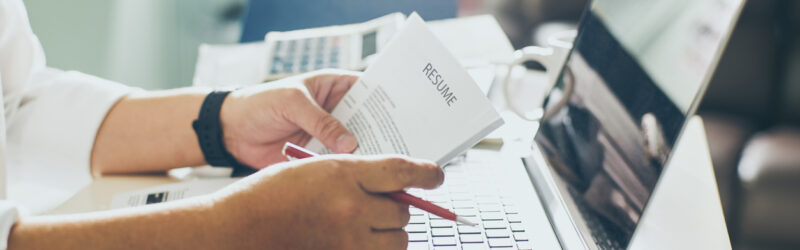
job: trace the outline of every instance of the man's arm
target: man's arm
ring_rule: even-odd
[[[78,215],[60,216],[48,216],[24,218],[17,222],[12,229],[8,242],[9,249],[168,249],[225,249],[225,239],[221,239],[225,234],[224,218],[218,209],[214,209],[214,203],[207,199],[188,199],[159,205]]]
[[[190,199],[141,207],[77,215],[22,218],[12,229],[8,243],[9,249],[270,249],[406,249],[408,235],[403,229],[410,217],[407,205],[398,203],[381,194],[411,187],[434,188],[442,183],[444,174],[433,162],[412,160],[404,157],[390,157],[331,155],[279,164],[249,176],[214,194]]]
[[[280,150],[284,142],[289,141],[302,145],[308,142],[313,135],[334,151],[342,153],[352,152],[356,146],[355,139],[342,124],[328,113],[344,95],[356,78],[351,75],[340,75],[324,74],[306,79],[304,75],[234,91],[224,100],[220,116],[226,147],[239,162],[258,169],[283,160]],[[135,93],[121,99],[111,109],[98,130],[91,156],[92,173],[99,174],[164,171],[176,167],[201,165],[206,164],[191,124],[197,117],[204,98],[210,90],[206,89],[187,88],[172,90]]]
[[[197,118],[202,102],[210,90],[205,89],[187,88],[183,89],[138,93],[122,98],[109,112],[98,131],[92,152],[91,160],[92,172],[98,174],[141,172],[156,172],[182,166],[194,166],[206,164],[191,125],[193,120]]]

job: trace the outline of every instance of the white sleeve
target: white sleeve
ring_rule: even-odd
[[[90,155],[96,132],[108,111],[118,99],[134,90],[124,85],[76,72],[67,72],[46,68],[44,53],[38,40],[31,30],[22,0],[0,0],[0,70],[2,77],[7,139],[7,176],[12,177],[9,182],[13,185],[19,175],[37,177],[36,184],[54,183],[49,179],[55,179],[56,183],[68,183],[58,188],[71,189],[90,180],[89,167]],[[83,176],[61,175],[65,173],[76,173]]]
[[[92,148],[96,134],[107,113],[119,99],[137,89],[114,82],[77,72],[68,72],[52,69],[48,69],[35,74],[32,80],[18,98],[18,106],[6,107],[7,117],[8,162],[11,168],[23,166],[26,168],[46,166],[46,176],[38,176],[47,179],[48,177],[57,178],[63,173],[71,178],[77,178],[87,181],[91,179],[89,168]],[[62,180],[62,182],[83,182],[80,180]]]
[[[0,200],[0,240],[0,250],[4,250],[7,249],[7,242],[10,235],[10,231],[15,222],[19,219],[19,211],[14,203],[3,200]]]
[[[6,130],[6,181],[0,180],[0,185],[7,185],[7,198],[35,214],[52,209],[91,182],[91,174],[89,170],[91,153],[97,131],[111,107],[123,96],[137,89],[77,72],[66,72],[47,68],[43,49],[30,27],[23,0],[0,0],[0,70]]]

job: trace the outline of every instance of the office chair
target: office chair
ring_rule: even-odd
[[[342,0],[250,0],[243,26],[240,43],[263,40],[266,33],[270,31],[284,31],[323,26],[347,24],[362,22],[394,12],[402,12],[407,15],[414,11],[418,12],[425,20],[432,20],[456,17],[458,5],[457,0]]]

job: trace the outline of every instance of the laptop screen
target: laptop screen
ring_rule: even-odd
[[[620,246],[626,247],[686,120],[692,113],[714,70],[742,4],[742,0],[594,0],[582,18],[579,32],[556,87],[547,100],[548,105],[553,105],[562,98],[568,98],[566,105],[552,118],[542,123],[536,141],[546,155],[552,168],[568,184],[569,190],[560,190],[574,199],[587,223],[599,225],[590,229],[606,234]],[[569,80],[574,86],[570,95],[565,87]]]

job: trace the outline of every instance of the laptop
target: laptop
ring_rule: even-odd
[[[745,0],[592,0],[581,19],[577,36],[554,89],[547,97],[545,106],[559,109],[555,115],[525,132],[535,137],[520,153],[510,142],[499,148],[483,148],[479,145],[445,167],[446,178],[442,187],[435,190],[408,190],[414,193],[481,224],[476,227],[456,224],[411,207],[409,225],[405,228],[409,235],[409,249],[623,249],[628,247],[651,197],[658,194],[653,192],[672,154],[673,148],[690,116],[694,113],[713,73],[743,6]]]

